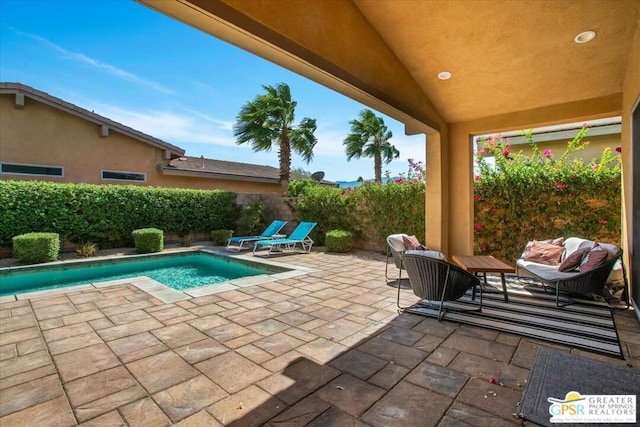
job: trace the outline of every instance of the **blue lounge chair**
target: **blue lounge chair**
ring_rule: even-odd
[[[278,234],[288,221],[282,220],[274,220],[265,230],[261,235],[251,236],[242,236],[232,237],[227,241],[226,250],[237,252],[243,249],[250,249],[249,245],[244,247],[245,243],[269,239],[282,236]]]
[[[268,251],[267,257],[273,252],[287,252],[296,251],[297,244],[300,244],[303,252],[309,253],[314,242],[309,236],[310,233],[317,223],[311,222],[301,222],[291,234],[288,238],[262,240],[256,241],[254,245],[253,254],[255,255],[256,251],[263,247],[269,250]]]

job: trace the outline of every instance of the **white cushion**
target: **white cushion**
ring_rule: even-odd
[[[442,260],[446,261],[446,259],[445,255],[441,252],[433,250],[410,250],[405,252],[405,254],[421,255],[422,256],[430,258]]]

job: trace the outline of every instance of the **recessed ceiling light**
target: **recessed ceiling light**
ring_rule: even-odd
[[[453,75],[449,72],[447,71],[443,71],[438,74],[438,78],[441,80],[447,80],[451,78],[452,76]]]
[[[579,33],[573,40],[577,43],[586,43],[590,41],[594,38],[595,38],[596,34],[594,31],[586,31]]]

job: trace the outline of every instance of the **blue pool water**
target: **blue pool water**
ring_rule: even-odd
[[[267,266],[233,259],[203,252],[179,253],[155,255],[97,261],[60,264],[53,266],[43,266],[4,270],[0,272],[0,296],[60,288],[76,285],[101,282],[140,276],[147,276],[165,285],[178,290],[183,290],[195,287],[223,282],[232,279],[276,272],[271,266]]]

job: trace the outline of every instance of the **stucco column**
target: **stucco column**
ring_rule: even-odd
[[[449,201],[446,216],[442,221],[448,224],[449,255],[473,255],[473,220],[474,216],[473,193],[473,184],[474,180],[472,136],[468,129],[463,126],[452,124],[448,127],[449,132],[446,157],[441,161],[447,165],[445,173],[448,186]]]
[[[425,161],[426,179],[425,216],[425,242],[428,247],[446,253],[448,252],[448,234],[447,229],[448,225],[448,189],[446,173],[446,140],[442,133],[431,133],[426,135],[426,157]]]

